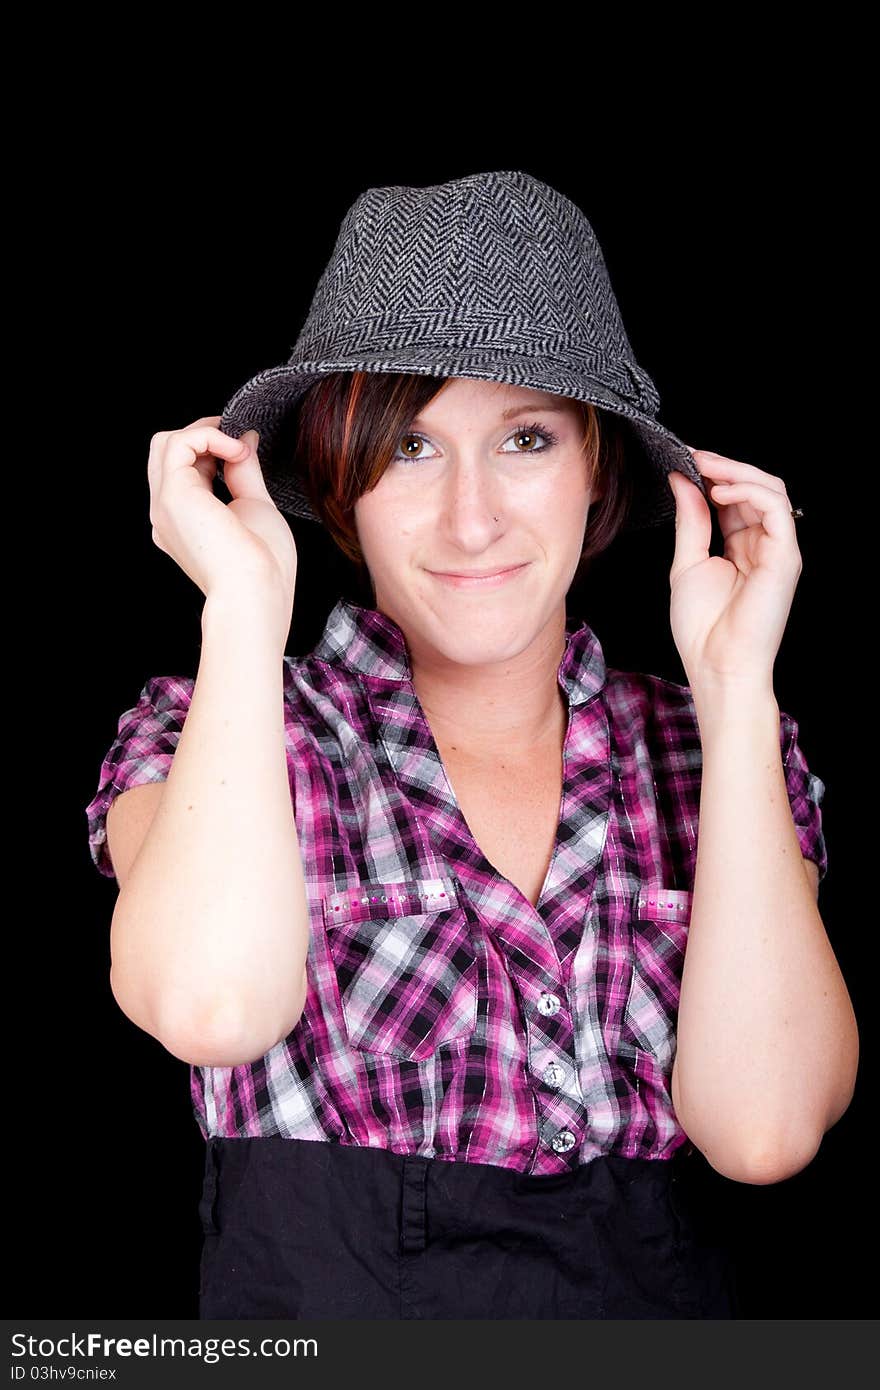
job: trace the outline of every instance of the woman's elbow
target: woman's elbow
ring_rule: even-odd
[[[695,1142],[712,1168],[730,1180],[751,1185],[767,1185],[782,1182],[804,1170],[814,1160],[822,1139],[811,1135],[797,1144],[774,1142],[753,1145],[746,1153],[738,1148],[729,1150],[712,1146],[705,1148]]]

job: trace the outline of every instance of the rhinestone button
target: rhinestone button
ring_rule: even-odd
[[[576,1142],[576,1137],[570,1130],[564,1129],[556,1134],[552,1141],[552,1148],[558,1153],[569,1151]]]
[[[544,1070],[542,1076],[543,1081],[547,1084],[554,1087],[560,1086],[564,1078],[565,1073],[562,1067],[555,1063],[550,1063]]]
[[[557,995],[545,991],[540,994],[537,1007],[540,1013],[545,1016],[555,1015],[559,1010],[561,1006],[561,1001]]]

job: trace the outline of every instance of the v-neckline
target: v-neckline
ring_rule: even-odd
[[[418,695],[412,687],[419,718],[434,754],[463,838],[468,842],[472,859],[483,873],[490,875],[515,894],[536,915],[543,921],[542,906],[551,894],[560,841],[560,830],[564,823],[569,787],[569,750],[573,719],[573,707],[566,696],[566,724],[561,752],[562,762],[561,788],[551,855],[536,903],[532,903],[519,887],[488,859],[476,840],[464,814],[447,768]]]
[[[601,645],[587,622],[567,617],[565,650],[556,672],[569,712],[563,747],[562,786],[553,850],[536,905],[484,855],[470,830],[414,686],[404,633],[386,614],[340,601],[315,655],[331,663],[338,661],[359,675],[370,709],[376,742],[402,795],[413,814],[406,834],[420,844],[425,857],[450,871],[513,959],[521,952],[534,962],[550,943],[564,955],[581,939],[605,843],[610,817],[612,775],[609,712],[601,695],[607,674]],[[404,818],[404,807],[392,813]]]
[[[405,804],[390,811],[406,835],[410,853],[424,863],[434,862],[436,873],[449,873],[463,892],[462,905],[497,941],[514,973],[522,972],[524,979],[538,969],[552,973],[582,944],[611,816],[611,755],[609,714],[602,700],[595,700],[588,709],[572,701],[564,748],[563,789],[553,851],[536,906],[483,853],[471,833],[416,695],[408,683],[395,682],[391,688],[383,682],[383,690],[372,690],[370,702],[378,741]]]

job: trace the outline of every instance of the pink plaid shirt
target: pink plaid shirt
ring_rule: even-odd
[[[190,1067],[192,1107],[203,1137],[287,1136],[504,1167],[535,1175],[559,1173],[606,1154],[667,1161],[687,1139],[670,1102],[678,1003],[695,871],[702,755],[690,688],[654,676],[607,669],[599,641],[587,623],[570,618],[557,678],[568,702],[563,794],[554,852],[536,908],[482,856],[462,816],[411,681],[406,641],[398,625],[383,613],[340,599],[311,655],[284,659],[288,768],[310,912],[307,1001],[299,1024],[260,1060],[238,1067]],[[194,679],[166,676],[149,679],[134,707],[123,713],[87,813],[91,857],[101,873],[113,877],[104,821],[112,799],[130,786],[166,778],[191,699]],[[827,872],[820,806],[825,786],[806,766],[793,718],[781,712],[780,739],[790,806],[802,853]]]

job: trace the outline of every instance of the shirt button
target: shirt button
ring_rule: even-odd
[[[545,991],[540,994],[537,1007],[539,1011],[542,1015],[549,1016],[556,1014],[559,1010],[561,1006],[561,1001],[557,995]]]
[[[551,1086],[558,1087],[564,1078],[564,1071],[562,1067],[554,1063],[550,1063],[545,1069],[542,1075],[543,1082]]]
[[[552,1141],[552,1148],[558,1153],[567,1152],[576,1142],[576,1136],[569,1130],[565,1129],[558,1132],[554,1137]]]

